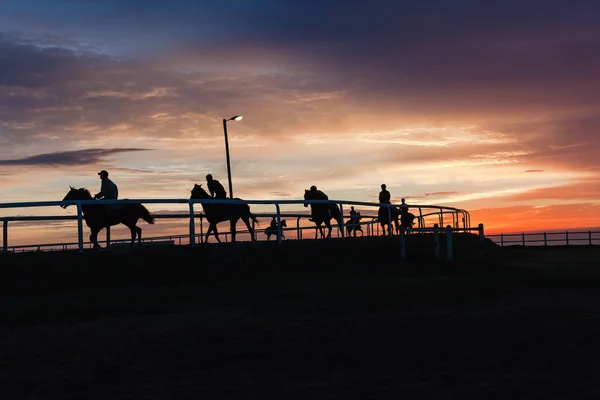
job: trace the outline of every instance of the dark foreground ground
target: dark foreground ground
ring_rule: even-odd
[[[76,253],[0,255],[0,387],[6,399],[84,399],[325,398],[457,398],[600,398],[600,248],[497,248],[488,242],[481,247],[471,235],[455,239],[455,260],[451,263],[435,261],[427,239],[410,238],[406,261],[399,260],[397,241],[384,238],[276,243],[207,245],[197,248],[160,248]]]

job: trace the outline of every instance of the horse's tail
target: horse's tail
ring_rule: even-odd
[[[336,204],[332,204],[331,211],[332,211],[331,216],[335,219],[339,226],[341,228],[343,221],[340,209],[338,205]]]
[[[155,223],[155,219],[144,205],[140,204],[141,214],[142,219],[148,223],[150,224],[154,224]]]

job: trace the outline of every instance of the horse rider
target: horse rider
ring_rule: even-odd
[[[270,228],[275,229],[277,229],[277,223],[276,218],[274,215],[270,223]]]
[[[382,204],[391,204],[391,196],[390,192],[386,189],[386,185],[385,184],[381,184],[381,191],[379,194],[379,203]]]
[[[100,192],[95,195],[93,199],[118,200],[118,190],[117,186],[113,181],[108,178],[109,174],[106,170],[101,170],[98,174],[101,180],[101,188]]]
[[[207,184],[211,197],[218,199],[226,199],[226,192],[224,188],[221,183],[217,180],[213,179],[212,174],[207,174],[206,177]]]
[[[323,192],[322,191],[317,189],[318,188],[314,185],[313,184],[310,188],[311,195],[312,199],[319,200],[329,200],[328,196]],[[311,219],[314,218],[314,214],[313,207],[311,207]],[[331,218],[331,211],[332,210],[328,209],[328,213]]]

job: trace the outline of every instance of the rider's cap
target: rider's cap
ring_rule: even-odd
[[[103,176],[103,175],[108,176],[108,172],[105,170],[101,170],[103,171],[98,172],[98,175]]]

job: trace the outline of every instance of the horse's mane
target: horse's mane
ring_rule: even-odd
[[[75,190],[79,192],[81,192],[91,198],[93,198],[93,197],[88,189],[84,187],[76,189],[78,188],[71,187],[71,190]]]
[[[199,192],[203,193],[208,196],[210,197],[210,196],[207,191],[203,188],[201,184],[200,185],[196,184],[195,183],[194,187],[191,192],[193,197],[194,195],[194,193],[198,193]]]

